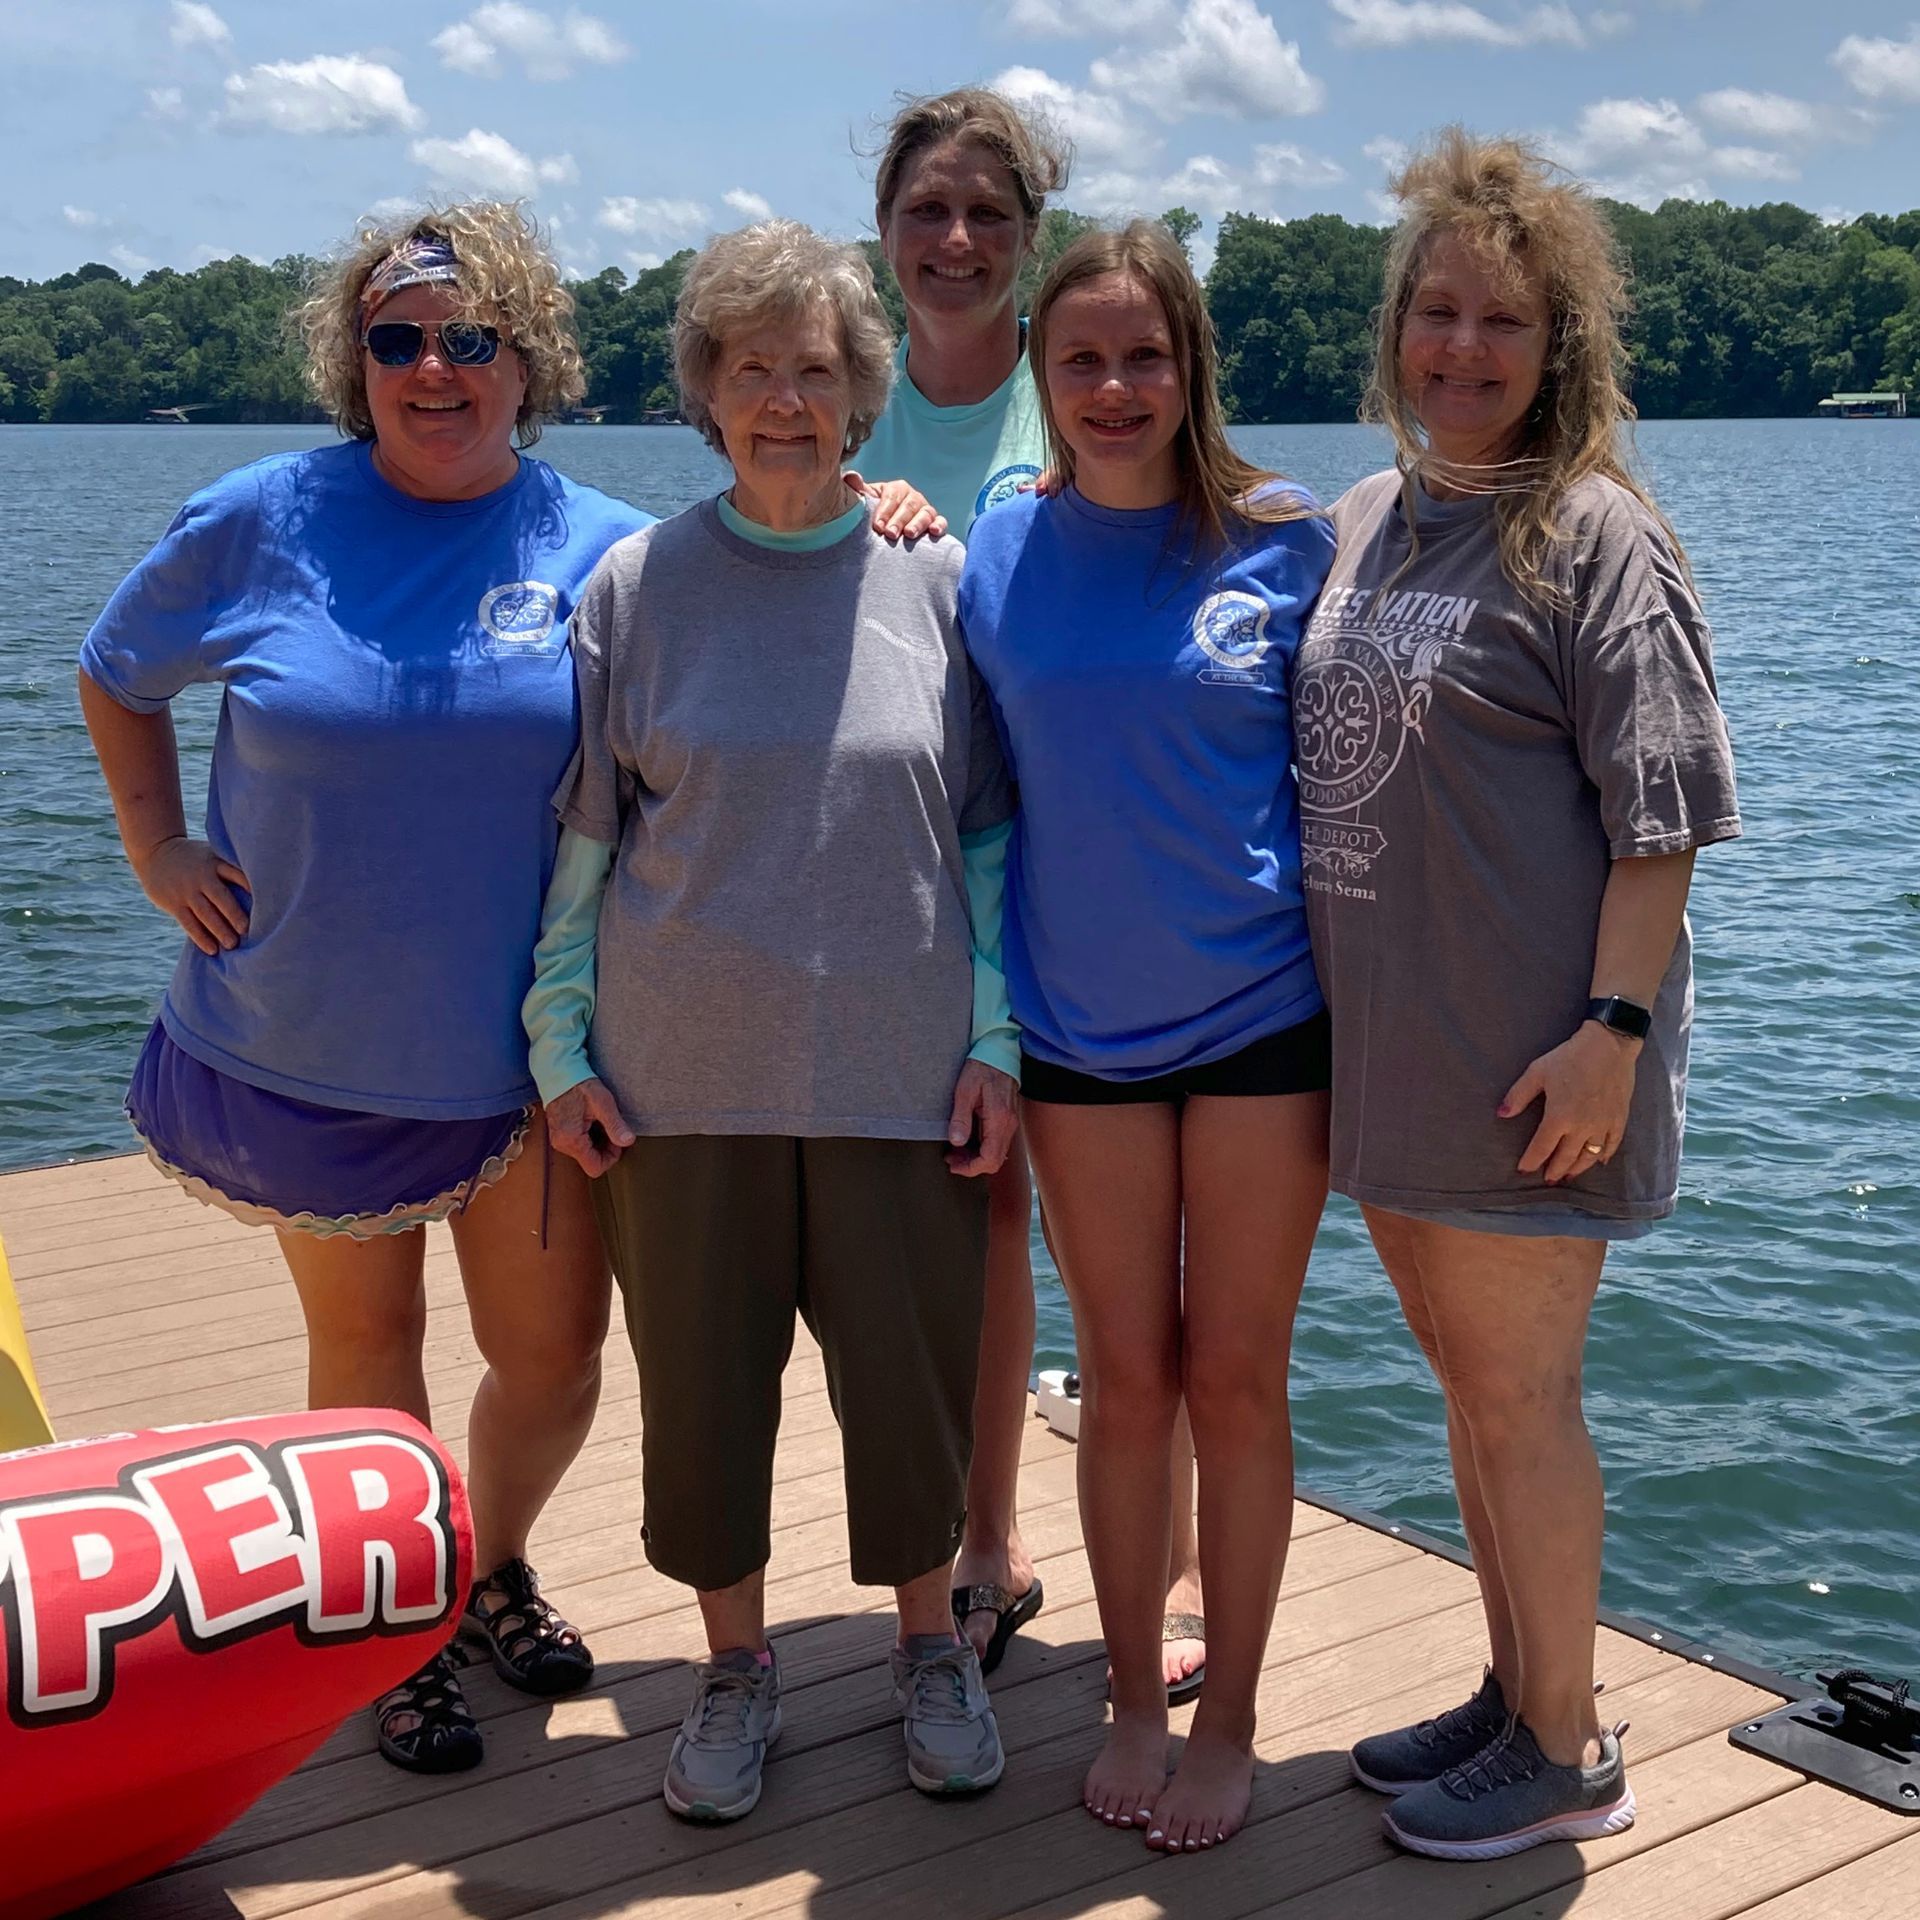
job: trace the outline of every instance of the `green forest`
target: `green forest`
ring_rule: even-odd
[[[1633,270],[1635,308],[1629,331],[1634,397],[1643,418],[1801,415],[1833,390],[1920,389],[1920,212],[1864,216],[1836,227],[1788,203],[1750,207],[1671,201],[1654,211],[1607,203]],[[0,422],[139,421],[153,408],[186,407],[206,421],[275,422],[312,418],[288,317],[315,264],[293,255],[264,266],[240,256],[185,273],[157,268],[134,283],[99,263],[39,284],[0,275]],[[1232,213],[1223,220],[1206,290],[1221,342],[1223,391],[1236,421],[1294,423],[1352,419],[1365,378],[1386,230],[1324,213],[1281,222]],[[580,337],[589,372],[588,402],[621,423],[674,407],[668,330],[689,251],[630,278],[615,267],[575,284]],[[1029,282],[1091,220],[1059,210],[1046,215]],[[873,242],[866,243],[897,327],[902,317],[897,291]],[[1201,223],[1185,208],[1163,216],[1185,242]]]

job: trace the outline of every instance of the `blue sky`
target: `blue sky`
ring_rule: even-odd
[[[1748,202],[1788,198],[1832,217],[1920,205],[1920,0],[1307,0],[726,0],[600,0],[586,7],[417,0],[0,0],[0,272],[41,278],[98,258],[127,270],[326,249],[367,209],[432,193],[484,191],[530,197],[572,271],[641,265],[769,209],[848,235],[868,231],[871,167],[855,153],[894,93],[986,79],[1048,107],[1079,148],[1067,205],[1107,215],[1184,203],[1199,211],[1382,218],[1381,188],[1395,154],[1444,121],[1532,133],[1596,185],[1650,205],[1671,194]]]

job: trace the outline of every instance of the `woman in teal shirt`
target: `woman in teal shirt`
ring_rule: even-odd
[[[985,88],[963,88],[905,104],[889,126],[876,177],[876,229],[907,306],[907,336],[897,352],[894,393],[863,454],[866,468],[910,477],[963,539],[977,517],[1036,480],[1046,462],[1045,436],[1018,306],[1019,277],[1032,255],[1047,197],[1067,182],[1069,150],[1005,97]],[[1017,1472],[1035,1335],[1033,1277],[1028,1253],[1033,1191],[1024,1148],[1017,1140],[991,1190],[988,1279],[966,1531],[955,1570],[954,1611],[992,1673],[1014,1632],[1039,1612],[1043,1590],[1017,1524]],[[1175,1519],[1166,1611],[1165,1671],[1175,1699],[1196,1692],[1202,1660],[1198,1558],[1192,1523],[1191,1447],[1183,1417],[1176,1437]]]

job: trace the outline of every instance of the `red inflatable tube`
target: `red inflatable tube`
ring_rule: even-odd
[[[209,1839],[321,1744],[344,1717],[422,1666],[451,1637],[471,1575],[471,1527],[461,1478],[431,1433],[391,1410],[348,1410],[117,1435],[0,1455],[0,1601],[6,1706],[0,1736],[0,1911],[15,1920],[59,1914],[167,1866]]]

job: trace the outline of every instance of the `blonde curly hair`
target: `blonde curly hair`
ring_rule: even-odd
[[[543,423],[578,402],[585,393],[585,372],[571,325],[574,304],[539,228],[518,202],[476,200],[429,206],[380,222],[369,222],[321,272],[296,316],[306,351],[306,381],[312,393],[343,435],[363,441],[376,437],[367,399],[359,304],[370,275],[397,248],[414,239],[441,239],[450,245],[459,263],[458,279],[449,286],[458,319],[499,326],[528,367],[527,387],[516,420],[515,441],[524,448],[538,440]]]
[[[1375,364],[1361,415],[1393,433],[1399,466],[1409,479],[1422,473],[1460,492],[1494,493],[1502,569],[1522,594],[1551,607],[1566,597],[1549,575],[1561,503],[1571,485],[1590,475],[1603,475],[1633,494],[1654,514],[1685,563],[1679,541],[1623,460],[1623,434],[1637,416],[1625,388],[1627,361],[1620,329],[1631,304],[1619,245],[1601,208],[1584,188],[1522,139],[1477,137],[1456,124],[1441,131],[1390,183],[1403,213],[1389,244],[1376,331]],[[1497,280],[1534,289],[1547,307],[1548,340],[1539,393],[1509,458],[1493,468],[1462,468],[1435,455],[1400,385],[1400,344],[1406,317],[1436,241],[1447,236],[1462,241]]]

